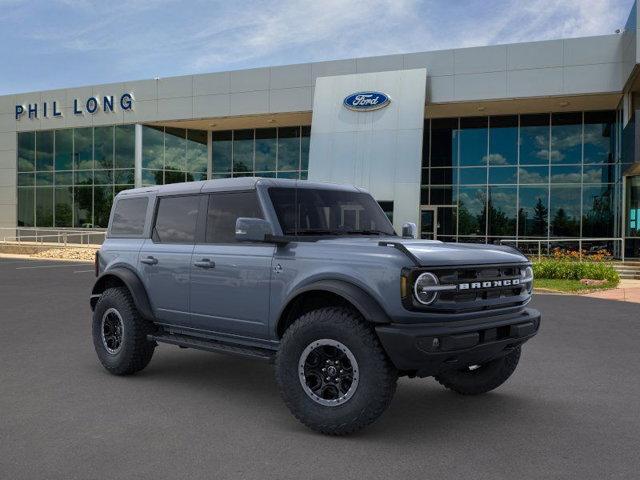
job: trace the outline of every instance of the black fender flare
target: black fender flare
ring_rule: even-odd
[[[390,318],[377,301],[368,293],[361,288],[347,281],[341,280],[320,280],[300,287],[292,292],[283,303],[282,309],[278,312],[276,330],[278,329],[284,313],[294,300],[300,295],[306,292],[313,291],[323,291],[332,293],[343,298],[354,306],[367,321],[380,324],[390,323]]]
[[[134,301],[135,306],[143,318],[147,320],[153,320],[154,315],[151,306],[146,290],[141,280],[137,274],[130,269],[125,267],[113,267],[100,275],[93,286],[90,303],[93,311],[101,294],[105,291],[106,287],[109,283],[109,280],[116,279],[123,283],[129,291]]]

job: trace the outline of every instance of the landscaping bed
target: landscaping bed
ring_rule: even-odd
[[[54,259],[63,260],[93,261],[94,261],[96,249],[92,248],[73,248],[68,247],[64,248],[53,248],[30,255],[33,258]]]
[[[612,256],[603,250],[592,254],[570,251],[554,250],[552,257],[533,261],[534,279],[534,285],[536,289],[540,289],[568,293],[587,293],[595,291],[616,288],[620,280],[618,272],[614,269],[609,260]]]
[[[550,291],[566,293],[589,293],[594,291],[605,290],[616,288],[617,284],[618,283],[608,282],[602,285],[585,285],[578,280],[568,279],[556,279],[536,278],[534,281],[534,286],[536,290]]]

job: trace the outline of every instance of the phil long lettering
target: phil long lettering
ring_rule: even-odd
[[[113,113],[118,109],[125,112],[133,110],[134,97],[132,93],[123,93],[119,98],[112,95],[106,95],[102,96],[96,95],[83,100],[76,98],[71,101],[69,105],[74,115],[95,114],[101,110],[106,113]],[[15,119],[18,121],[24,118],[32,119],[45,118],[59,118],[63,117],[63,109],[58,101],[55,100],[38,103],[20,104],[15,104]]]

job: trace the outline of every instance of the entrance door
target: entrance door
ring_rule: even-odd
[[[436,239],[437,235],[437,211],[435,207],[430,207],[422,206],[421,208],[420,223],[420,239]]]

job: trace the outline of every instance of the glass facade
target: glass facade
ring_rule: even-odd
[[[113,126],[50,130],[18,133],[17,178],[18,226],[55,227],[107,227],[113,196],[122,190],[134,187],[135,128],[134,124]]]
[[[62,129],[18,133],[17,174],[17,208],[18,226],[33,227],[90,228],[103,228],[107,226],[113,197],[121,190],[135,187],[135,125],[119,125],[113,126]],[[142,126],[142,146],[141,185],[151,185],[200,180],[251,175],[286,178],[307,178],[310,127],[287,127],[213,132],[212,150],[213,154],[212,173],[208,174],[208,132],[166,127]]]
[[[437,237],[441,240],[483,242],[492,242],[502,239],[536,239],[607,238],[620,237],[619,216],[621,166],[618,159],[616,128],[616,111],[603,111],[438,119],[426,120],[423,159],[421,203],[437,209]]]
[[[250,129],[212,132],[212,178],[224,178],[246,176],[253,176],[298,179],[306,179],[308,174],[310,126],[297,126],[260,129]]]
[[[622,237],[620,221],[622,207],[620,145],[623,132],[617,134],[616,112],[604,111],[433,119],[425,121],[421,197],[422,213],[432,219],[433,229],[425,234],[449,241],[495,242],[501,239],[565,239]],[[135,125],[18,132],[17,178],[18,225],[44,227],[106,227],[113,196],[121,190],[134,187],[136,182],[135,161]],[[310,126],[231,130],[213,132],[142,125],[141,185],[150,185],[216,178],[250,176],[307,179],[308,173]],[[636,236],[635,229],[628,226],[626,236]],[[385,211],[391,216],[392,208],[385,204]]]
[[[190,130],[164,127],[142,126],[142,185],[159,185],[189,181],[206,180],[208,159],[207,132],[199,130]]]

